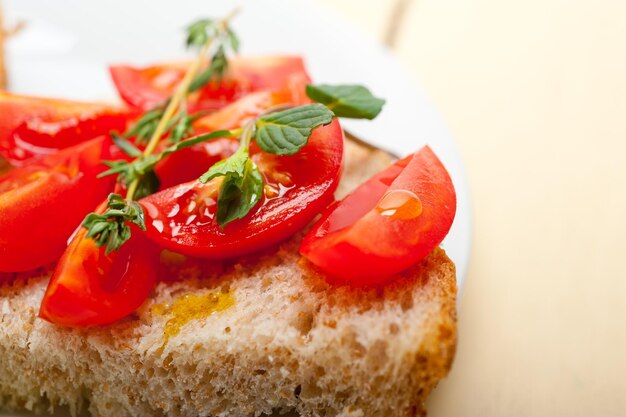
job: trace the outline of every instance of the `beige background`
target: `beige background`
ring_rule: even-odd
[[[383,41],[389,37],[389,23],[395,13],[395,54],[425,86],[448,122],[466,164],[474,200],[475,222],[474,252],[459,311],[460,343],[452,374],[440,384],[429,402],[430,416],[626,416],[626,156],[626,0],[585,1],[577,0],[319,0]],[[405,6],[405,11],[395,12],[394,8]]]

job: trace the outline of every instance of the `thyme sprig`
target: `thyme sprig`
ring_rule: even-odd
[[[229,26],[229,21],[239,12],[235,10],[225,18],[220,20],[205,19],[188,26],[187,46],[198,49],[197,57],[188,68],[172,96],[162,105],[144,114],[125,136],[137,135],[142,143],[149,137],[143,153],[123,137],[114,137],[115,141],[121,149],[135,159],[133,165],[120,161],[106,161],[109,169],[105,174],[118,174],[119,180],[127,185],[128,189],[125,199],[116,194],[110,194],[108,201],[108,207],[102,214],[90,213],[82,224],[88,231],[87,236],[93,239],[97,246],[105,246],[107,253],[118,248],[131,237],[131,233],[127,223],[144,224],[144,213],[136,199],[154,193],[158,187],[158,179],[153,169],[159,157],[153,154],[167,132],[174,145],[193,132],[192,124],[196,116],[192,116],[187,113],[186,100],[190,93],[208,83],[215,77],[221,79],[228,67],[227,50],[238,50],[239,44],[236,36]],[[201,72],[202,67],[210,53],[212,58],[207,69]],[[199,74],[202,78],[196,79]]]
[[[95,213],[89,214],[82,225],[88,229],[87,236],[95,240],[96,245],[106,247],[106,253],[117,249],[131,237],[130,222],[145,230],[145,216],[141,207],[135,200],[156,192],[160,181],[153,171],[157,163],[177,151],[204,142],[226,137],[238,137],[241,145],[234,154],[208,168],[198,181],[205,183],[219,177],[222,179],[218,196],[216,219],[222,229],[231,222],[244,217],[263,199],[263,176],[250,157],[250,143],[255,140],[263,152],[282,156],[296,154],[307,144],[314,129],[329,124],[336,117],[374,119],[381,110],[385,100],[374,97],[365,87],[357,85],[307,85],[306,94],[316,103],[299,106],[281,106],[269,109],[237,129],[216,131],[191,137],[193,120],[200,116],[187,114],[186,96],[214,80],[221,80],[228,68],[227,51],[238,51],[239,41],[227,24],[234,14],[219,21],[207,19],[196,22],[188,27],[187,45],[199,50],[197,58],[190,66],[172,96],[162,105],[148,112],[123,136],[113,135],[113,141],[133,160],[105,161],[109,169],[100,175],[114,175],[129,188],[125,199],[115,193],[109,196],[108,207],[102,214]],[[168,132],[170,145],[158,153],[154,153]],[[130,141],[131,136],[146,144],[143,151]],[[209,66],[201,72],[202,65],[208,54],[211,58]]]

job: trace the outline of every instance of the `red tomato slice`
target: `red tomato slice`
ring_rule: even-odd
[[[201,89],[190,99],[189,106],[190,111],[219,109],[225,105],[252,92],[264,90],[281,90],[300,80],[311,82],[300,57],[271,57],[237,58],[230,60],[230,73],[219,83],[212,83]],[[131,106],[145,110],[149,110],[162,103],[170,97],[176,87],[183,77],[188,65],[187,63],[176,63],[157,65],[140,68],[128,66],[112,66],[110,70],[113,81],[121,98]],[[304,94],[302,89],[299,94]]]
[[[300,96],[299,92],[304,91],[304,83],[298,83],[287,89],[275,92],[263,91],[250,94],[232,103],[217,111],[199,119],[194,124],[194,129],[198,134],[217,130],[227,130],[240,127],[247,121],[257,116],[265,110],[278,105],[289,104],[297,105],[307,103],[308,99]],[[224,138],[204,143],[176,152],[157,164],[155,171],[160,180],[160,190],[196,179],[202,175],[208,168],[217,162],[233,154],[238,149],[238,140],[231,138]]]
[[[399,161],[366,182],[341,201],[328,208],[321,218],[304,238],[299,252],[331,277],[357,285],[370,285],[385,281],[392,275],[418,262],[440,244],[452,225],[456,209],[456,197],[453,185],[445,168],[429,147],[425,147],[416,153]]]
[[[338,182],[343,150],[343,134],[339,122],[335,121],[329,125],[315,129],[307,144],[297,155],[281,157],[264,153],[254,144],[251,148],[251,156],[265,177],[265,197],[245,218],[229,223],[223,231],[214,220],[219,179],[205,184],[194,181],[170,188],[145,198],[141,202],[145,209],[148,237],[161,246],[186,255],[208,258],[227,258],[253,252],[274,244],[290,236],[305,226],[331,201]]]
[[[124,131],[128,121],[136,112],[97,103],[89,103],[15,95],[8,93],[0,92],[0,155],[7,159],[14,166],[22,165],[30,157],[47,155],[107,133],[112,130]]]
[[[96,176],[106,168],[99,162],[103,159],[110,159],[112,141],[105,136],[71,147],[39,160],[35,159],[21,167],[13,169],[0,178],[0,272],[14,272],[30,270],[45,265],[58,259],[65,249],[69,237],[78,226],[88,212],[108,195],[114,185],[114,177],[96,178]]]
[[[106,325],[121,319],[134,312],[146,299],[155,285],[159,262],[158,251],[139,228],[132,225],[131,238],[117,251],[105,256],[105,248],[97,248],[93,240],[85,237],[86,229],[82,228],[73,239],[58,264],[52,276],[40,308],[39,317],[58,325],[79,327]]]
[[[239,146],[239,142],[233,138],[222,138],[180,150],[161,161],[155,166],[155,171],[160,181],[159,189],[162,190],[196,179],[206,172],[209,167],[233,154]]]

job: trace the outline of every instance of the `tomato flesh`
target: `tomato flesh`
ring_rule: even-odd
[[[213,82],[199,90],[190,97],[188,107],[190,111],[207,110],[215,110],[252,92],[266,90],[281,90],[293,83],[309,82],[310,78],[306,72],[302,59],[298,57],[273,57],[241,58],[237,57],[230,60],[230,67],[229,72],[220,83]],[[110,72],[115,85],[121,98],[129,105],[144,110],[149,110],[162,103],[169,98],[178,84],[182,79],[188,66],[187,63],[157,65],[142,68],[127,66],[111,66]]]
[[[439,245],[451,227],[456,209],[456,197],[453,185],[445,168],[429,147],[425,147],[416,153],[397,162],[362,185],[344,199],[330,207],[323,213],[322,217],[305,236],[299,251],[315,265],[334,279],[356,285],[369,285],[384,282],[393,275],[418,262]]]
[[[250,150],[252,159],[257,165],[264,176],[265,194],[261,202],[244,218],[230,223],[223,229],[216,223],[215,216],[219,179],[205,184],[194,181],[170,188],[140,200],[145,209],[149,238],[164,248],[187,255],[206,258],[228,258],[257,251],[287,238],[305,226],[332,200],[339,178],[343,149],[343,134],[337,120],[329,125],[315,129],[306,146],[298,153],[292,156],[280,156],[265,154],[254,143]]]
[[[9,93],[0,92],[0,155],[9,161],[13,166],[19,166],[30,158],[52,154],[61,149],[69,147],[112,131],[124,131],[129,120],[136,112],[97,103],[88,103],[14,95]]]
[[[158,251],[145,237],[142,231],[134,225],[131,228],[131,238],[118,250],[105,255],[105,248],[98,248],[92,239],[86,238],[86,230],[82,227],[67,248],[52,275],[40,308],[39,317],[61,326],[80,327],[107,325],[123,318],[134,312],[147,298],[155,285],[158,268]]]
[[[99,179],[96,176],[106,168],[99,162],[103,159],[109,159],[112,143],[107,137],[101,137],[66,149],[42,159],[31,160],[23,166],[12,170],[0,178],[0,272],[16,272],[34,269],[55,261],[63,252],[70,236],[84,218],[113,188],[114,177],[107,177]]]

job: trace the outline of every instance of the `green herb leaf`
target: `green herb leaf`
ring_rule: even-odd
[[[230,47],[235,53],[239,52],[240,45],[240,41],[237,35],[229,28],[227,28],[227,34],[229,42]]]
[[[257,167],[251,160],[247,159],[244,166],[243,175],[241,177],[234,173],[230,173],[226,175],[221,186],[217,202],[218,206],[216,215],[216,219],[219,225],[223,228],[229,223],[235,220],[245,217],[261,200],[263,193],[263,179],[261,174]]]
[[[124,160],[112,161],[103,161],[110,169],[98,175],[98,177],[103,177],[109,175],[118,175],[118,181],[122,182],[128,187],[133,181],[138,180],[139,182],[136,193],[136,198],[139,199],[152,194],[158,190],[159,185],[159,181],[158,177],[154,171],[154,167],[159,160],[162,159],[160,155],[151,155],[149,156],[142,156],[130,162]]]
[[[115,143],[123,152],[135,160],[102,161],[110,168],[98,176],[117,175],[117,180],[128,187],[127,200],[116,194],[110,194],[107,210],[103,214],[92,213],[86,217],[83,224],[88,230],[88,237],[93,238],[98,246],[106,246],[106,253],[116,250],[130,238],[131,231],[128,223],[134,223],[145,230],[144,215],[141,206],[134,201],[156,192],[159,186],[159,179],[154,170],[156,164],[166,156],[179,150],[213,138],[238,135],[242,130],[214,132],[185,141],[193,132],[193,122],[206,113],[201,111],[191,116],[187,111],[187,98],[189,94],[215,79],[220,80],[226,72],[228,67],[227,52],[239,50],[239,39],[228,26],[228,20],[234,16],[234,12],[223,20],[203,19],[195,22],[187,28],[187,47],[200,49],[202,55],[198,57],[176,89],[174,94],[156,107],[142,115],[131,128],[126,131],[123,137],[112,135]],[[246,144],[242,171],[235,170],[224,175],[229,184],[228,201],[234,201],[237,194],[232,190],[237,189],[241,195],[250,197],[251,192],[257,193],[257,187],[251,186],[251,180],[261,176],[249,166]],[[211,59],[209,67],[189,85],[189,78],[197,74],[198,66],[205,60],[204,54],[208,54]],[[155,156],[154,151],[158,148],[165,136],[173,144]],[[135,144],[147,143],[145,150],[139,149]],[[227,210],[226,217],[231,216],[231,210]],[[134,137],[134,143],[128,140]]]
[[[110,168],[100,174],[96,177],[101,178],[111,175],[119,175],[120,182],[124,182],[123,179],[126,178],[131,178],[134,174],[134,167],[132,166],[134,162],[129,162],[124,160],[106,161],[102,161],[102,163]]]
[[[218,22],[212,19],[205,19],[197,22],[188,27],[188,32],[187,45],[192,47],[201,48],[210,40],[212,41],[209,66],[192,80],[188,90],[190,92],[196,91],[214,80],[220,81],[224,76],[228,69],[228,52],[238,52],[240,44],[238,38],[231,28],[226,25],[222,22]]]
[[[249,156],[247,147],[240,147],[235,153],[228,158],[218,162],[209,168],[209,170],[199,178],[199,182],[206,183],[212,179],[221,176],[227,176],[232,175],[241,178],[243,178],[245,171],[245,166]]]
[[[189,115],[182,107],[173,122],[174,122],[169,138],[170,143],[177,143],[189,135],[193,134],[193,128],[192,124],[195,119],[190,116]]]
[[[131,153],[139,151],[139,153],[135,160],[131,161],[119,160],[102,162],[110,168],[97,176],[102,177],[110,175],[118,175],[118,180],[128,186],[135,180],[139,180],[139,184],[135,196],[137,200],[157,192],[159,185],[159,179],[154,170],[156,164],[167,156],[180,150],[204,142],[214,139],[233,136],[235,133],[227,130],[221,130],[205,134],[199,135],[190,139],[181,141],[164,149],[161,153],[145,156],[137,149],[129,142],[124,139],[117,137],[118,146],[122,147]]]
[[[133,144],[129,141],[124,138],[117,135],[113,133],[111,136],[114,143],[119,148],[127,155],[134,158],[138,158],[142,156],[142,152]]]
[[[257,205],[263,196],[263,178],[255,164],[250,160],[247,146],[242,146],[230,157],[215,164],[200,178],[200,182],[205,183],[216,177],[224,177],[218,196],[216,219],[218,224],[223,228],[232,221],[245,217],[253,207]]]
[[[153,169],[157,162],[161,159],[159,155],[142,156],[134,161],[117,160],[115,161],[102,161],[103,164],[107,165],[110,169],[99,174],[99,178],[110,175],[119,175],[119,180],[127,184],[144,175],[148,172]]]
[[[235,136],[233,131],[225,130],[218,130],[206,134],[202,134],[179,142],[166,148],[159,156],[160,160],[169,155],[179,150],[193,146],[197,144],[205,142],[211,140],[222,138],[231,137]]]
[[[145,215],[140,205],[135,201],[130,202],[126,200],[119,194],[111,193],[108,197],[108,208],[101,214],[92,213],[88,214],[82,224],[87,230],[86,237],[93,239],[97,247],[106,247],[105,254],[108,255],[111,251],[118,250],[131,236],[131,230],[128,223],[136,224],[142,231],[146,231],[145,220]]]
[[[194,92],[208,84],[214,79],[219,82],[222,79],[228,68],[228,61],[225,49],[222,45],[220,45],[211,59],[209,67],[193,79],[189,87],[189,92]]]
[[[186,44],[188,48],[202,48],[204,45],[211,37],[215,37],[218,32],[218,27],[217,22],[213,19],[202,19],[193,23],[187,27],[187,37]]]
[[[127,131],[124,136],[127,138],[135,137],[136,143],[146,143],[152,136],[164,112],[162,108],[157,108],[147,112],[139,119],[137,121],[132,128]]]
[[[142,176],[140,180],[134,195],[134,199],[139,200],[155,193],[159,190],[160,181],[159,178],[154,170],[149,170]]]
[[[374,119],[380,112],[386,100],[375,97],[366,87],[359,85],[309,85],[306,86],[306,92],[308,97],[315,101],[326,105],[338,117],[362,119]]]
[[[189,89],[189,93],[194,92],[200,89],[209,83],[214,76],[215,70],[211,65],[209,67],[194,78],[190,84]]]
[[[319,126],[330,124],[335,114],[322,104],[309,104],[311,105],[300,106],[269,114],[260,118],[256,122],[256,129],[255,138],[260,147],[266,152],[279,155],[293,155],[306,145],[313,129]]]

